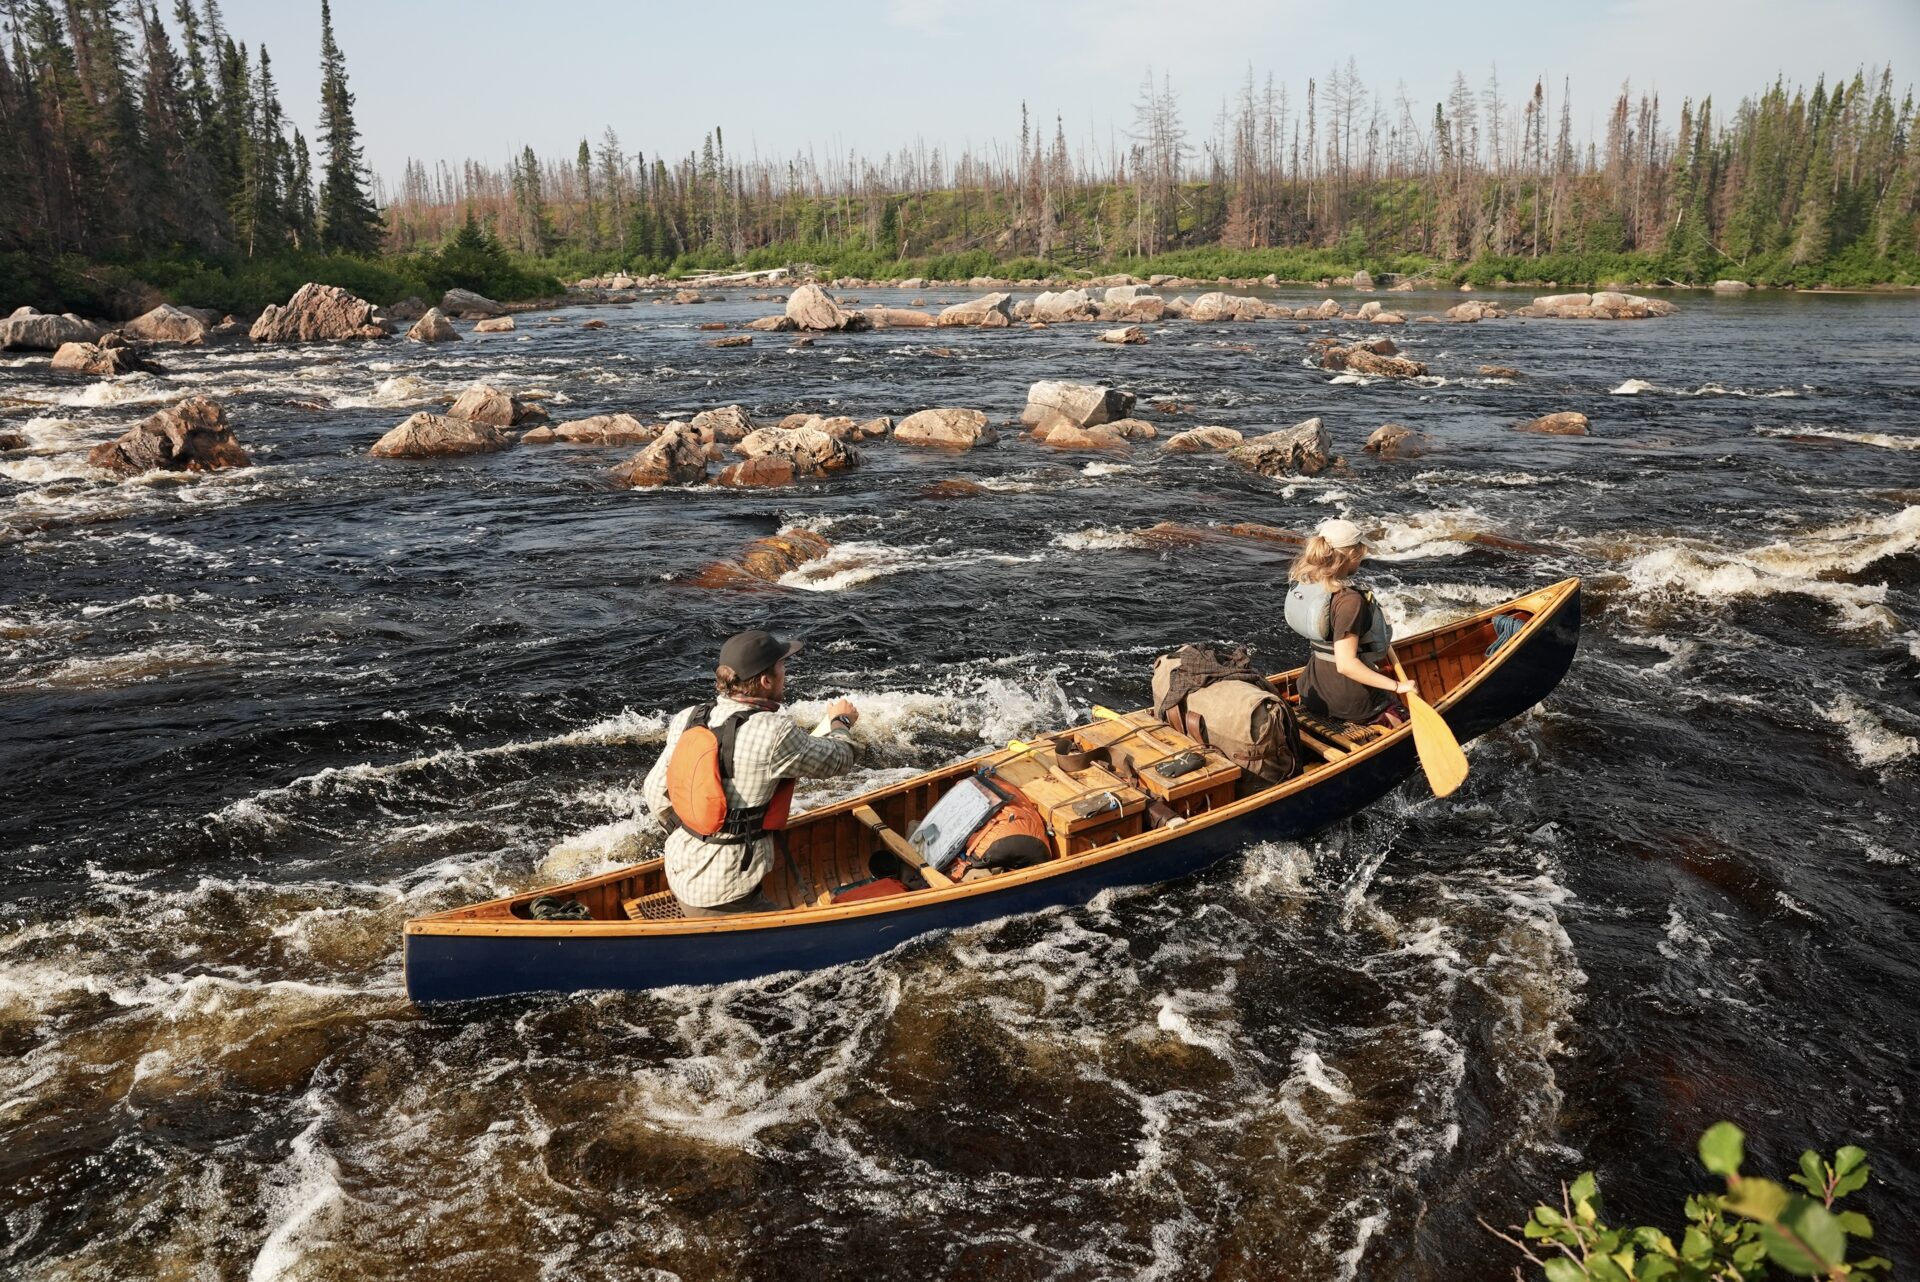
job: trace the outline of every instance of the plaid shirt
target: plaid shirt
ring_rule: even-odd
[[[737,729],[732,775],[723,784],[730,810],[763,806],[770,801],[781,779],[829,777],[846,773],[856,762],[856,748],[845,730],[836,728],[827,736],[812,736],[784,714],[722,697],[715,702],[707,724],[717,726],[740,711],[754,711]],[[683,828],[673,827],[665,845],[665,871],[670,888],[681,902],[698,907],[715,907],[756,893],[771,866],[776,844],[770,836],[742,844],[711,844]],[[662,754],[645,779],[644,794],[651,813],[671,825],[666,768],[695,707],[678,712],[670,723]]]

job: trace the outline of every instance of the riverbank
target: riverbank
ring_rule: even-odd
[[[877,262],[871,253],[849,254],[815,244],[780,245],[722,262],[710,254],[686,254],[654,269],[633,268],[602,254],[597,262],[575,255],[535,258],[511,254],[484,237],[426,252],[365,258],[350,255],[296,254],[254,259],[174,255],[108,263],[75,256],[0,254],[0,316],[26,305],[47,313],[72,312],[110,322],[131,319],[164,302],[250,318],[309,281],[340,286],[382,307],[465,288],[508,304],[559,300],[577,282],[613,290],[698,287],[756,274],[770,285],[813,277],[839,288],[1059,289],[1138,283],[1184,288],[1375,287],[1385,289],[1651,290],[1774,289],[1797,292],[1907,293],[1920,289],[1920,265],[1887,264],[1878,278],[1852,267],[1829,273],[1798,271],[1791,278],[1731,268],[1705,279],[1692,278],[1652,255],[1595,255],[1519,258],[1489,256],[1456,264],[1408,255],[1350,255],[1310,248],[1234,251],[1211,247],[1077,266],[1028,257],[1000,258],[984,250]]]

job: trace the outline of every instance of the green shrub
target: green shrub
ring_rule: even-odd
[[[1655,1227],[1611,1228],[1604,1223],[1596,1177],[1589,1171],[1563,1189],[1559,1207],[1538,1204],[1517,1238],[1489,1228],[1539,1267],[1547,1282],[1702,1282],[1763,1277],[1771,1265],[1797,1277],[1855,1278],[1891,1268],[1889,1261],[1873,1255],[1849,1261],[1850,1240],[1871,1240],[1872,1223],[1860,1212],[1833,1209],[1838,1201],[1866,1186],[1870,1174],[1865,1151],[1853,1146],[1841,1147],[1830,1162],[1811,1150],[1801,1153],[1797,1173],[1788,1178],[1803,1191],[1795,1194],[1777,1182],[1739,1173],[1744,1160],[1744,1134],[1724,1120],[1704,1133],[1697,1148],[1703,1166],[1726,1181],[1726,1194],[1696,1194],[1685,1201],[1687,1225],[1677,1245],[1669,1234]]]

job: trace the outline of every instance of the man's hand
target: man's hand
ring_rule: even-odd
[[[859,714],[853,703],[844,697],[834,701],[828,706],[826,714],[830,721],[845,720],[849,726],[856,724],[859,718]]]

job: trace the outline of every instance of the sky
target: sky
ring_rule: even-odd
[[[1676,120],[1681,98],[1711,95],[1723,110],[1782,76],[1792,85],[1892,63],[1897,91],[1920,83],[1920,0],[1371,0],[1347,5],[1284,0],[831,0],[824,4],[730,0],[699,4],[604,0],[332,0],[336,35],[345,53],[369,167],[393,184],[407,159],[503,162],[529,144],[543,157],[565,157],[611,124],[629,153],[683,157],[717,124],[732,155],[895,151],[918,140],[944,148],[1018,139],[1023,100],[1050,138],[1056,112],[1063,115],[1070,143],[1125,141],[1143,78],[1170,76],[1189,134],[1198,142],[1248,69],[1286,84],[1297,106],[1307,81],[1355,58],[1361,80],[1391,101],[1403,86],[1424,121],[1461,71],[1477,91],[1497,71],[1504,97],[1515,102],[1544,74],[1556,121],[1561,80],[1569,77],[1575,136],[1603,134],[1606,108],[1623,83],[1660,92],[1663,119]],[[291,120],[311,139],[317,133],[319,0],[222,0],[229,32],[254,47],[266,42]]]

